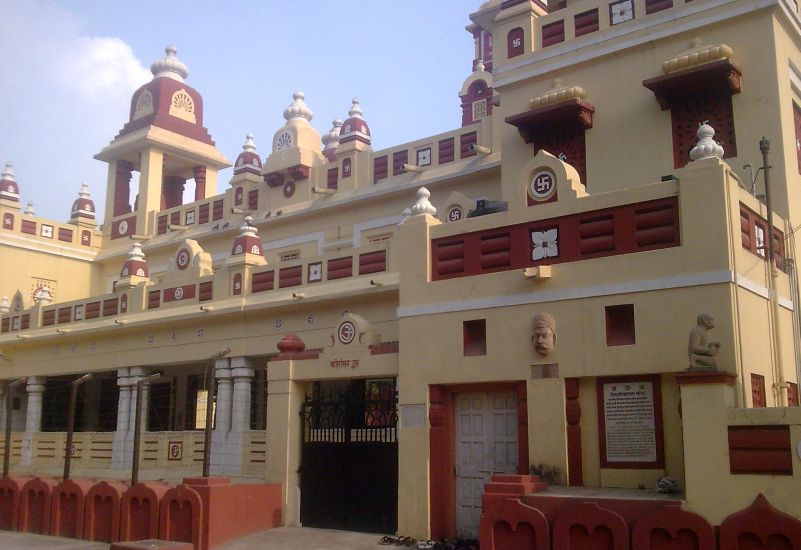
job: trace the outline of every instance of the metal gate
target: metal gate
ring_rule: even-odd
[[[397,528],[398,469],[397,426],[397,398],[394,390],[376,399],[368,399],[363,385],[352,386],[349,391],[324,395],[307,396],[301,410],[303,432],[300,475],[301,499],[301,521],[304,526],[394,534]]]

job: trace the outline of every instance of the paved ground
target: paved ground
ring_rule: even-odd
[[[107,550],[109,545],[104,543],[91,542],[65,538],[19,533],[7,531],[0,531],[0,549],[7,550]]]
[[[337,550],[345,549],[352,550],[374,550],[378,548],[400,548],[383,546],[377,544],[383,535],[309,528],[287,527],[280,527],[245,537],[219,547],[219,550]],[[416,548],[415,544],[410,548]]]
[[[404,548],[378,545],[381,535],[308,528],[281,527],[248,536],[218,547],[214,550],[374,550],[380,548]],[[0,531],[0,549],[5,550],[108,550],[109,544],[90,542],[64,538]],[[416,548],[416,544],[410,548]]]

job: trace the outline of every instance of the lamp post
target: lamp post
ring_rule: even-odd
[[[74,428],[78,387],[93,377],[92,373],[88,373],[71,382],[71,391],[68,418],[68,429],[65,450],[63,481],[69,480],[72,452]]]

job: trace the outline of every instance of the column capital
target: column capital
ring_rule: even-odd
[[[236,379],[249,378],[253,378],[255,374],[255,370],[253,368],[243,367],[231,368],[231,376]]]
[[[27,378],[26,391],[29,393],[40,393],[44,392],[46,378],[41,376],[32,376]]]

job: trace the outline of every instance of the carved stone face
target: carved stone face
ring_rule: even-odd
[[[554,348],[556,338],[552,329],[543,323],[535,323],[532,338],[532,343],[537,354],[545,356]]]

